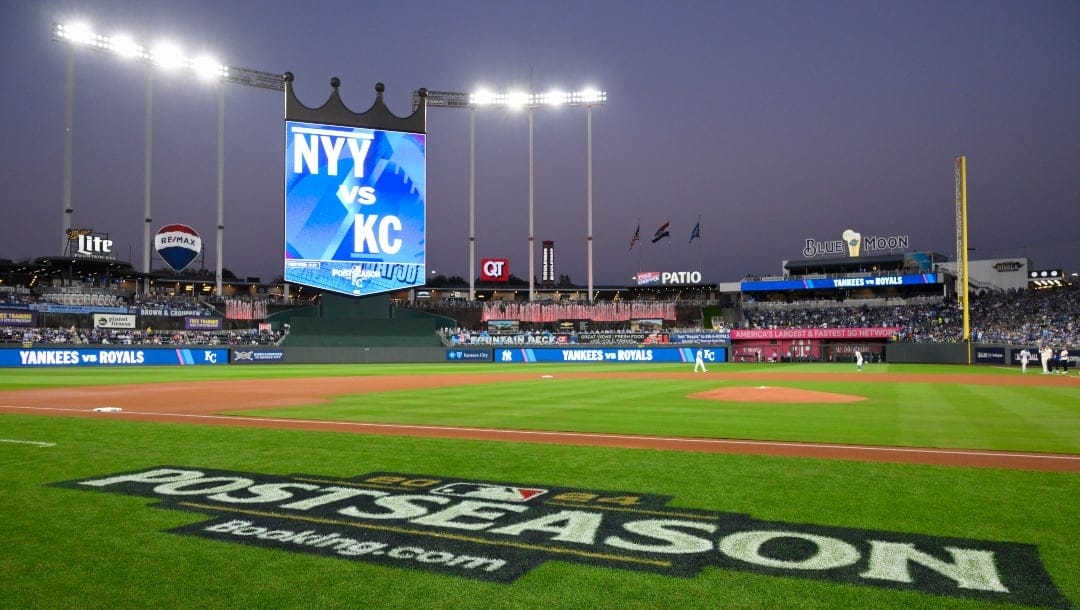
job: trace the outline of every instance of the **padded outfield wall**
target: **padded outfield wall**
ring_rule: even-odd
[[[116,347],[109,346],[87,347],[30,346],[18,348],[0,348],[0,366],[33,368],[54,367],[164,366],[207,366],[286,363],[303,364],[482,362],[513,363],[541,362],[546,363],[694,363],[695,346],[596,346],[532,347],[521,346],[433,348],[423,347],[266,347],[262,346],[219,348],[200,347],[166,348],[132,346]],[[724,363],[727,359],[726,347],[703,346],[706,364]]]
[[[362,346],[358,347],[221,347],[191,346],[170,348],[134,346],[109,346],[81,347],[48,345],[0,348],[0,367],[24,367],[209,366],[288,363],[297,364],[436,363],[440,362],[545,363],[693,363],[696,346],[593,346],[533,347],[525,346],[457,347]],[[890,343],[886,347],[886,362],[894,363],[964,364],[968,362],[966,344]],[[972,364],[1019,366],[1019,353],[1024,346],[987,345],[972,345]],[[726,346],[704,345],[706,364],[717,364],[732,361],[732,350]],[[1034,354],[1034,346],[1026,346]]]

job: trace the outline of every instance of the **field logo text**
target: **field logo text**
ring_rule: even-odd
[[[1057,608],[1072,607],[1046,573],[1035,545],[761,520],[743,514],[668,507],[671,497],[643,494],[383,472],[370,473],[346,479],[303,475],[275,475],[159,465],[148,469],[52,484],[60,487],[144,496],[158,500],[162,506],[212,515],[210,519],[172,529],[172,533],[461,576],[482,581],[510,583],[550,560],[691,578],[707,567],[787,577],[798,577],[1004,603]]]

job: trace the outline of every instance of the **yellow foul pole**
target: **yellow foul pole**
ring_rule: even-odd
[[[955,193],[957,244],[957,269],[959,276],[959,284],[957,288],[961,301],[963,316],[963,332],[962,339],[966,346],[968,365],[972,362],[970,331],[969,286],[968,249],[967,224],[967,195],[966,156],[960,156],[955,159]]]

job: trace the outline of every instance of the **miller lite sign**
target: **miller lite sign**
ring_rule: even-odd
[[[480,280],[483,282],[507,282],[509,278],[509,263],[508,259],[502,258],[485,258],[481,259],[480,270]]]
[[[92,229],[68,229],[66,233],[69,243],[69,249],[74,257],[104,260],[116,260],[113,251],[114,242],[105,234],[94,233]]]

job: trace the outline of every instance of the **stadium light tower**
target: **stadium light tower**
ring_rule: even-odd
[[[222,295],[224,179],[224,84],[230,83],[278,91],[285,90],[282,75],[221,64],[210,56],[190,57],[184,55],[177,46],[166,44],[148,47],[123,34],[109,36],[93,32],[86,24],[61,24],[53,23],[52,40],[68,44],[68,52],[65,119],[65,148],[63,202],[63,227],[65,236],[70,227],[73,210],[71,199],[71,167],[74,54],[76,48],[80,47],[141,62],[147,65],[145,168],[144,200],[143,267],[147,275],[151,270],[150,259],[152,140],[152,99],[154,70],[185,70],[211,81],[216,80],[218,84],[218,143],[216,294]]]
[[[534,179],[533,110],[539,106],[587,106],[587,225],[588,299],[592,302],[593,296],[592,171],[592,109],[594,105],[603,104],[607,99],[607,93],[601,90],[587,89],[579,92],[552,91],[544,93],[496,93],[480,91],[471,94],[459,92],[427,90],[427,107],[465,108],[470,110],[470,141],[469,146],[470,188],[469,283],[469,300],[475,299],[474,281],[475,269],[475,110],[482,107],[521,109],[528,109],[529,141],[528,197],[529,203],[529,301],[534,300],[535,292]],[[418,103],[418,93],[414,93],[414,108]]]

